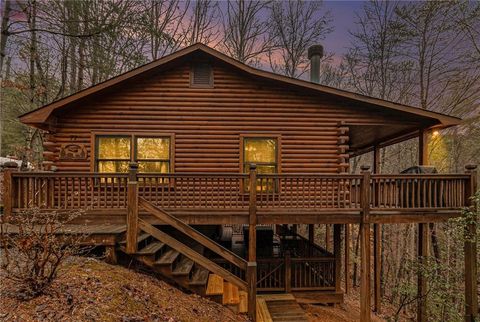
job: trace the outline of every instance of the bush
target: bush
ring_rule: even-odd
[[[38,209],[29,209],[15,216],[15,219],[8,222],[0,222],[0,245],[2,252],[0,259],[0,277],[12,280],[16,286],[9,295],[22,299],[30,299],[43,293],[57,276],[59,267],[68,257],[80,254],[86,250],[81,244],[82,240],[86,237],[86,233],[72,234],[60,234],[66,223],[81,215],[80,211],[60,214],[56,212],[43,212]]]

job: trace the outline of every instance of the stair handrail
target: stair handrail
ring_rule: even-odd
[[[144,209],[163,222],[173,227],[183,233],[191,237],[204,246],[243,270],[247,270],[247,263],[245,260],[229,250],[218,244],[194,228],[175,217],[141,197],[139,197],[139,207]]]

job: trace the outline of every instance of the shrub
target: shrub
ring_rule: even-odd
[[[43,212],[38,209],[29,209],[17,215],[7,223],[0,221],[0,245],[2,253],[0,257],[0,278],[5,278],[14,281],[14,289],[9,290],[12,296],[22,299],[30,299],[43,293],[58,275],[58,270],[62,263],[70,256],[80,254],[86,250],[81,244],[82,240],[86,237],[86,233],[68,234],[59,234],[66,228],[65,224],[82,214],[78,211],[60,214],[56,212]]]

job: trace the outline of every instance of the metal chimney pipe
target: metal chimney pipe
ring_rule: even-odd
[[[319,83],[320,81],[320,61],[323,56],[323,46],[321,45],[312,45],[308,50],[308,57],[310,60],[310,81],[314,83]]]

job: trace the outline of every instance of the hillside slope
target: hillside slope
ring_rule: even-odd
[[[22,302],[8,296],[8,292],[11,282],[7,280],[0,281],[0,321],[7,321],[145,321],[166,321],[170,322],[181,321],[217,321],[221,322],[234,321],[247,321],[245,316],[236,314],[221,305],[195,295],[186,294],[162,281],[150,276],[138,273],[120,266],[113,266],[92,258],[73,258],[63,269],[60,276],[45,294],[30,301]]]

